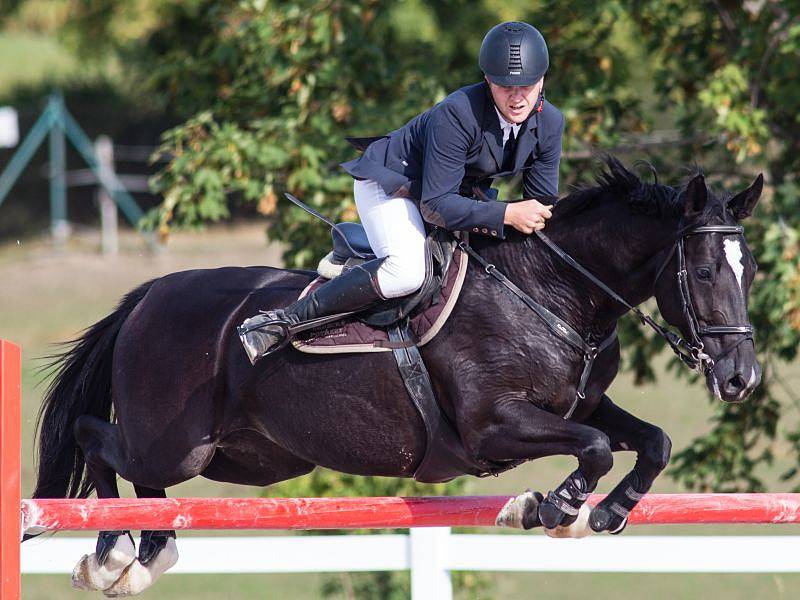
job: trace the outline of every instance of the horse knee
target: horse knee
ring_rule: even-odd
[[[581,468],[584,472],[590,471],[598,478],[610,471],[613,465],[613,456],[609,437],[604,433],[597,431],[579,452],[578,457]]]
[[[664,470],[668,465],[671,454],[672,443],[668,435],[660,427],[654,427],[654,430],[645,449],[645,459],[660,471]]]

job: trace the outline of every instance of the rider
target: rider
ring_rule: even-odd
[[[284,341],[285,324],[295,324],[323,316],[366,309],[386,299],[409,295],[421,287],[425,276],[425,222],[449,230],[462,230],[504,239],[506,224],[526,234],[542,229],[551,214],[549,207],[532,198],[557,195],[564,116],[544,98],[543,83],[550,62],[545,40],[538,30],[524,22],[505,22],[494,27],[484,36],[478,61],[485,81],[461,88],[393,132],[372,141],[359,158],[342,164],[343,168],[354,177],[355,204],[372,249],[377,258],[350,269],[284,309],[271,310],[246,320],[238,331],[252,363]],[[513,174],[524,170],[523,201],[509,203],[493,200],[490,177]]]

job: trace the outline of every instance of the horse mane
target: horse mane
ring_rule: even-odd
[[[582,187],[557,202],[553,211],[554,217],[563,218],[582,212],[609,195],[627,200],[627,204],[632,213],[656,216],[680,216],[683,211],[682,189],[656,183],[645,183],[634,173],[626,168],[619,160],[612,156],[606,156],[604,168],[596,175],[596,185]]]

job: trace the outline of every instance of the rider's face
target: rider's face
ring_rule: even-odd
[[[543,78],[536,83],[528,86],[499,86],[487,80],[495,104],[500,112],[507,121],[516,124],[524,122],[534,109],[543,85]]]

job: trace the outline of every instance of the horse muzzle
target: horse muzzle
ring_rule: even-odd
[[[740,403],[746,400],[760,383],[762,372],[759,364],[755,360],[744,364],[737,364],[732,361],[719,363],[705,374],[708,388],[721,400],[728,403]]]

